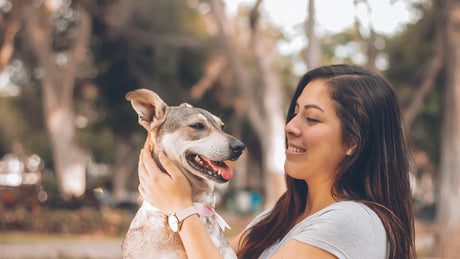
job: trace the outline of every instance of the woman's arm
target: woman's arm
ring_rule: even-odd
[[[187,254],[188,258],[217,258],[223,258],[219,251],[212,241],[209,235],[203,225],[197,214],[196,214],[186,219],[183,223],[182,228],[179,232],[181,238]]]
[[[229,242],[229,243],[231,247],[235,252],[236,254],[239,250],[239,242],[241,238],[245,232],[245,230],[244,230],[240,233]]]
[[[147,150],[142,149],[139,162],[139,177],[140,181],[139,190],[141,197],[164,213],[168,214],[177,212],[188,207],[193,206],[192,198],[192,193],[190,185],[185,177],[170,159],[161,154],[159,157],[161,163],[168,173],[167,174],[160,170]],[[184,220],[182,227],[179,233],[186,251],[188,258],[223,258],[219,251],[212,241],[198,216],[196,214]]]

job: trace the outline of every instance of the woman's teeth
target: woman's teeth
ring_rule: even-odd
[[[299,148],[291,146],[288,146],[288,150],[299,153],[305,152],[307,150]]]

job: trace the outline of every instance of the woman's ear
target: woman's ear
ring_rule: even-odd
[[[357,147],[357,144],[352,144],[354,145],[349,146],[346,152],[346,154],[347,156],[351,156]]]

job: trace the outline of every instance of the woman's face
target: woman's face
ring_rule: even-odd
[[[288,146],[286,153],[285,170],[287,174],[294,178],[306,180],[308,184],[313,181],[334,181],[337,167],[346,155],[347,148],[344,144],[342,138],[341,123],[335,112],[334,102],[330,96],[327,86],[323,80],[318,79],[309,82],[297,100],[294,117],[285,127],[285,132],[287,136]]]

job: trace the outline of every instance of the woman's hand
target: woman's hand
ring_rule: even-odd
[[[142,197],[159,210],[166,214],[174,213],[193,205],[192,198],[192,191],[189,183],[187,179],[171,160],[167,158],[164,154],[160,153],[159,157],[159,161],[167,173],[165,173],[159,169],[147,148],[144,148],[141,152],[139,163],[139,178],[140,180],[139,191]],[[182,229],[179,233],[187,254],[188,258],[223,258],[218,249],[213,242],[198,216],[194,215],[183,222]]]
[[[159,161],[167,173],[162,172],[153,159],[150,152],[145,147],[141,152],[138,166],[140,183],[139,190],[142,198],[161,211],[166,214],[174,213],[188,207],[193,206],[192,198],[192,191],[188,180],[174,163],[162,153],[159,154]]]

